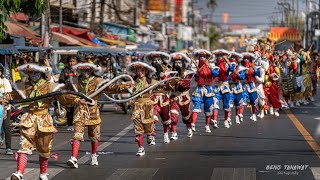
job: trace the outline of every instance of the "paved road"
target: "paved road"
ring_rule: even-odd
[[[59,153],[58,161],[49,161],[49,177],[54,180],[67,179],[83,180],[93,178],[97,180],[130,179],[150,179],[154,180],[163,179],[210,179],[219,180],[240,179],[247,180],[256,179],[260,180],[295,179],[307,180],[320,179],[320,148],[318,139],[315,134],[320,118],[320,97],[315,103],[302,107],[294,108],[289,111],[281,111],[279,117],[268,116],[255,122],[250,121],[248,110],[246,110],[245,121],[240,125],[234,125],[229,129],[223,128],[222,111],[220,118],[221,127],[209,134],[204,133],[204,115],[200,116],[197,126],[197,131],[191,139],[186,137],[186,130],[182,123],[178,125],[179,140],[167,144],[163,143],[161,131],[156,138],[156,146],[146,146],[146,157],[136,157],[137,146],[134,140],[134,132],[129,115],[124,115],[120,110],[101,113],[103,121],[102,132],[102,141],[99,147],[99,166],[93,167],[89,165],[89,153],[91,149],[89,141],[82,143],[79,155],[80,169],[69,169],[65,163],[70,156],[71,145],[67,142],[73,135],[63,127],[59,128],[60,132],[55,135],[53,151]],[[16,164],[12,157],[3,155],[5,149],[0,149],[0,179],[6,179],[15,170]],[[36,153],[29,158],[25,179],[36,179],[38,175],[38,157]],[[13,138],[15,151],[18,147],[18,136]],[[157,123],[157,129],[161,129],[161,125]],[[300,168],[297,171],[291,168]]]

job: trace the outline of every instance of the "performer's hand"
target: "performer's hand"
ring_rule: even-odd
[[[129,105],[133,105],[135,101],[134,100],[130,100],[128,103]]]
[[[79,101],[80,105],[87,105],[88,103],[86,100],[82,99]]]
[[[128,83],[126,83],[126,88],[130,88],[133,87],[134,83],[130,82]]]
[[[1,103],[3,106],[7,106],[8,105],[8,101],[4,100],[2,100]]]

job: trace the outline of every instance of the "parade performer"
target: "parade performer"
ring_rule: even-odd
[[[197,50],[193,53],[196,63],[196,67],[197,69],[195,77],[195,81],[197,82],[197,88],[192,94],[193,109],[191,117],[191,129],[188,129],[188,137],[192,137],[193,133],[195,130],[195,126],[197,119],[198,115],[201,111],[201,105],[204,104],[204,109],[206,118],[206,122],[205,129],[207,133],[211,132],[209,125],[210,125],[211,118],[213,109],[216,109],[215,114],[216,120],[217,120],[219,106],[218,105],[218,99],[216,99],[215,94],[220,92],[218,91],[214,92],[213,86],[215,79],[219,74],[219,68],[210,64],[209,60],[213,58],[213,56],[210,52],[206,50],[201,49]],[[215,123],[217,126],[217,121],[211,123]]]
[[[46,172],[52,144],[53,134],[56,130],[53,124],[52,118],[48,111],[49,105],[51,104],[52,98],[46,98],[29,103],[27,107],[26,106],[27,112],[21,117],[20,128],[21,128],[20,132],[21,136],[20,141],[20,148],[18,152],[17,163],[17,169],[16,173],[12,173],[11,180],[22,180],[24,172],[28,159],[28,155],[32,154],[34,144],[39,153],[40,173],[40,179],[44,180],[48,179]],[[65,85],[61,84],[46,81],[46,75],[51,73],[51,67],[47,67],[36,64],[29,64],[29,63],[18,67],[18,71],[25,76],[29,78],[29,82],[25,82],[13,83],[14,90],[12,95],[14,100],[21,99],[32,98],[57,91]],[[73,98],[65,95],[56,97],[62,104],[74,103]]]
[[[319,55],[318,53],[313,53],[312,59],[311,70],[311,76],[313,89],[312,92],[312,97],[309,99],[312,101],[314,101],[314,98],[317,94],[317,80],[318,82],[317,75],[317,70],[318,70],[320,66]]]
[[[254,60],[256,59],[256,55],[252,53],[246,52],[241,54],[243,55],[243,58],[242,65],[247,68],[248,68],[248,71],[246,73],[246,83],[244,83],[244,96],[246,96],[249,98],[249,102],[251,106],[251,110],[252,114],[250,118],[251,120],[256,121],[257,121],[256,112],[257,114],[258,104],[258,96],[256,87],[255,82],[256,81],[255,72],[253,66]]]
[[[88,135],[91,141],[92,150],[91,161],[91,165],[98,165],[98,159],[97,150],[100,139],[100,133],[101,121],[99,109],[97,103],[92,106],[88,106],[84,103],[78,103],[84,101],[77,98],[76,103],[73,121],[74,129],[74,136],[71,141],[72,147],[72,157],[68,160],[67,165],[73,168],[78,168],[77,158],[80,146],[80,142],[84,141],[84,133],[86,126],[88,129]],[[97,91],[104,81],[101,77],[99,77],[102,73],[101,67],[87,62],[81,62],[71,68],[79,73],[79,77],[72,77],[71,81],[74,91],[82,93],[89,96]],[[131,83],[117,85],[112,84],[106,88],[100,93],[92,98],[93,98],[96,103],[98,100],[99,94],[104,93],[110,94],[117,93],[125,93],[127,88],[131,87]]]
[[[192,136],[191,124],[190,119],[191,114],[190,110],[190,106],[191,98],[189,93],[191,77],[194,75],[194,71],[191,71],[187,69],[189,68],[191,61],[191,59],[184,54],[182,53],[174,53],[170,55],[173,58],[171,58],[173,70],[178,72],[179,77],[183,78],[182,79],[178,87],[179,91],[182,91],[182,93],[178,92],[173,92],[171,96],[170,97],[170,111],[172,123],[171,124],[171,129],[172,135],[170,139],[172,140],[176,140],[178,139],[177,132],[177,127],[179,115],[179,110],[181,111],[182,119],[188,130],[188,137]],[[187,73],[190,72],[192,73]]]
[[[155,90],[154,89],[152,99],[154,102],[154,115],[155,123],[159,122],[158,115],[160,115],[163,126],[164,139],[164,143],[169,143],[170,141],[168,132],[170,128],[171,121],[170,112],[170,100],[167,92],[163,92]],[[163,52],[157,51],[152,51],[154,52],[150,52],[145,55],[145,61],[156,69],[156,73],[154,74],[153,78],[158,81],[161,80],[171,77],[170,71],[171,73],[171,71],[168,66],[171,58],[169,54]],[[149,137],[149,141],[151,145],[155,145],[155,133],[154,131],[154,135]]]
[[[305,89],[303,81],[302,72],[302,66],[304,65],[305,61],[305,60],[302,55],[302,48],[299,53],[293,53],[294,62],[296,65],[294,66],[297,66],[297,72],[295,74],[296,85],[295,87],[296,105],[296,106],[300,106],[303,102],[302,103],[304,89]]]
[[[305,62],[303,66],[302,67],[302,74],[304,87],[303,100],[303,104],[307,105],[308,103],[309,105],[309,98],[313,97],[312,96],[312,82],[310,74],[312,70],[312,64],[310,55],[310,51],[306,51],[308,52],[303,52],[303,57],[305,60]]]
[[[223,104],[223,108],[225,113],[224,120],[225,118],[224,125],[228,129],[232,123],[231,122],[231,107],[233,106],[231,99],[231,95],[232,93],[230,89],[229,82],[231,73],[235,71],[236,66],[236,62],[230,62],[228,58],[230,56],[230,52],[227,51],[223,49],[220,49],[213,51],[213,53],[216,57],[216,66],[219,67],[219,81],[220,83],[219,87],[220,93],[219,91],[220,96],[220,100],[218,101],[222,100]],[[214,120],[216,120],[216,117],[213,117]],[[215,116],[215,111],[214,114]]]
[[[145,155],[145,151],[143,143],[143,134],[146,134],[148,138],[147,141],[150,145],[149,137],[153,137],[154,129],[155,118],[154,113],[154,103],[152,99],[153,92],[151,88],[151,90],[145,92],[140,95],[134,100],[133,105],[131,118],[134,124],[136,137],[135,140],[138,144],[139,148],[136,154],[137,156],[141,156]],[[134,62],[129,64],[127,68],[127,72],[132,75],[135,82],[135,85],[133,89],[133,94],[138,94],[144,90],[153,86],[157,84],[156,80],[151,77],[157,72],[155,68],[145,63],[141,62]],[[168,81],[167,83],[158,86],[153,89],[158,92],[166,92],[171,91],[176,89],[177,81]]]
[[[280,70],[275,64],[273,55],[270,53],[266,56],[269,61],[269,67],[266,73],[264,85],[264,89],[266,97],[266,105],[269,105],[270,103],[270,114],[272,115],[279,116],[278,110],[281,108],[281,103],[279,97],[279,89],[278,82],[280,78]]]
[[[280,68],[281,86],[284,98],[285,98],[288,103],[290,107],[294,107],[294,94],[295,96],[294,87],[294,73],[295,73],[297,69],[295,68],[293,60],[291,60],[291,51],[288,51],[289,54],[285,53],[280,55]]]
[[[236,124],[239,124],[244,121],[243,120],[244,105],[243,104],[243,90],[242,83],[241,81],[245,79],[245,75],[247,68],[243,67],[241,64],[243,57],[241,54],[234,52],[230,52],[230,56],[229,59],[231,63],[236,63],[236,67],[234,71],[234,72],[231,73],[230,87],[231,91],[231,103],[229,104],[234,104],[236,107]]]
[[[255,76],[256,82],[256,87],[258,96],[258,100],[259,110],[261,110],[259,116],[260,118],[264,118],[264,114],[265,102],[266,97],[264,91],[264,86],[265,73],[266,71],[269,67],[269,63],[267,59],[264,58],[266,57],[260,57],[253,63],[255,64],[254,69]]]

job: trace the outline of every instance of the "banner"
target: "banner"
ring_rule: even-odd
[[[178,24],[182,22],[182,16],[183,16],[182,12],[182,8],[183,0],[175,0],[174,16],[174,23]]]
[[[148,5],[147,7],[149,11],[170,11],[170,0],[148,0]]]

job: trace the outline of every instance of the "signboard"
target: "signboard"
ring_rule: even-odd
[[[269,33],[269,38],[272,42],[276,42],[284,40],[295,41],[299,42],[300,40],[301,42],[301,37],[300,32],[299,30],[295,28],[283,27],[272,27]]]
[[[170,11],[170,0],[148,0],[148,5],[147,7],[149,11]]]
[[[315,36],[320,36],[320,29],[315,29]]]
[[[222,13],[221,17],[223,21],[224,24],[227,24],[229,21],[229,13]]]

